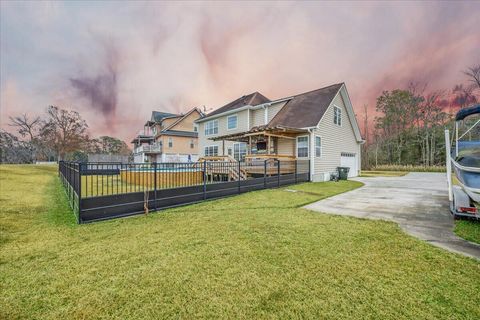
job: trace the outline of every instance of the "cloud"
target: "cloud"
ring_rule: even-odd
[[[195,106],[218,107],[246,93],[260,91],[270,98],[278,98],[345,81],[357,110],[361,112],[363,104],[368,103],[373,108],[375,98],[382,90],[405,86],[412,80],[429,83],[429,89],[449,88],[464,80],[461,70],[477,61],[480,45],[476,27],[480,5],[476,3],[310,3],[306,2],[256,3],[170,3],[144,2],[126,3],[121,6],[111,2],[87,3],[55,3],[53,8],[32,6],[2,5],[1,29],[10,31],[2,33],[0,48],[2,54],[1,69],[2,97],[12,96],[12,90],[28,96],[28,110],[37,110],[53,103],[78,110],[88,122],[94,135],[111,134],[128,140],[140,129],[152,110],[183,112]],[[15,112],[16,98],[2,98],[2,117]],[[49,16],[48,23],[41,18]]]
[[[72,87],[81,99],[83,98],[93,111],[97,112],[98,111],[107,119],[113,119],[117,108],[118,93],[117,82],[119,70],[120,51],[110,42],[102,42],[105,52],[101,69],[96,71],[94,76],[74,76],[69,79]],[[112,129],[116,128],[114,123],[111,124]]]

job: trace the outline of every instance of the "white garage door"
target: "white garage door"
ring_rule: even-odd
[[[344,167],[348,167],[350,168],[349,172],[348,177],[353,177],[357,176],[357,158],[355,153],[349,153],[343,152],[342,151],[341,156],[340,166]]]

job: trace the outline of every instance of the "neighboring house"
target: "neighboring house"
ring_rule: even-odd
[[[184,114],[175,114],[163,112],[153,111],[150,119],[144,126],[144,130],[138,133],[132,141],[134,145],[134,163],[153,162],[188,162],[198,160],[198,137],[197,126],[194,122],[204,114],[198,109],[194,108]]]
[[[272,101],[257,92],[242,97],[198,119],[200,155],[204,157],[213,156],[232,156],[238,161],[250,161],[254,159],[309,160],[311,179],[315,181],[329,180],[332,173],[340,166],[346,166],[350,168],[349,176],[358,176],[361,165],[361,146],[363,142],[348,93],[344,82],[293,96]]]

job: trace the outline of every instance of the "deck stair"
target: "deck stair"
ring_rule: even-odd
[[[202,157],[198,159],[198,163],[206,162],[206,174],[209,175],[220,174],[224,174],[228,175],[229,181],[247,180],[247,171],[243,168],[238,169],[238,163],[233,157],[226,155],[228,156],[212,156]],[[238,176],[240,172],[240,177]]]

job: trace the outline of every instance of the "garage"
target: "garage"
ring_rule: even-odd
[[[341,153],[340,166],[343,167],[350,167],[348,177],[354,177],[358,175],[358,170],[357,166],[358,162],[357,159],[357,155],[354,153],[343,152]]]

